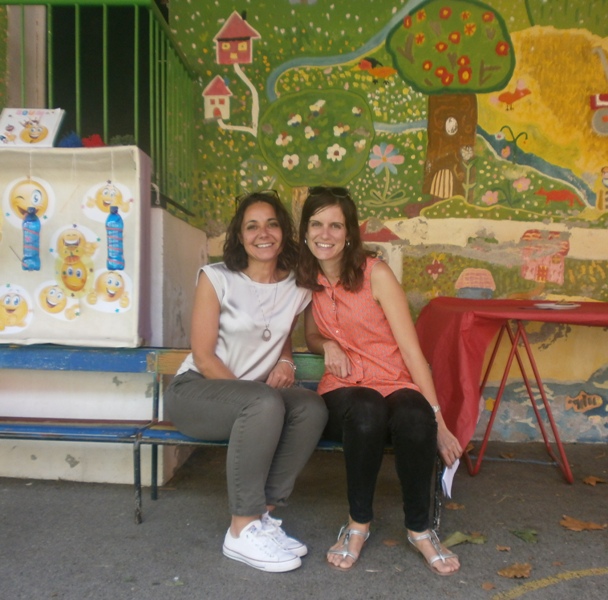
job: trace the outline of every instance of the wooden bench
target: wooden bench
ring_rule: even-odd
[[[0,346],[0,369],[17,369],[130,373],[147,373],[152,377],[153,389],[149,418],[142,420],[102,420],[91,418],[80,419],[0,417],[0,439],[14,439],[44,441],[105,442],[131,444],[133,448],[133,475],[135,498],[135,523],[142,522],[141,446],[147,444],[151,446],[151,499],[158,499],[158,447],[164,445],[210,446],[227,446],[227,441],[210,441],[191,438],[179,432],[171,422],[160,419],[160,405],[163,379],[175,374],[189,350],[162,348],[115,348],[111,349],[40,345],[34,346]],[[294,353],[294,360],[297,367],[297,385],[315,390],[324,369],[323,357],[307,353]],[[441,460],[438,455],[436,469],[433,515],[433,527],[439,530],[442,504],[441,478],[443,470]],[[341,451],[343,446],[339,443],[321,440],[318,445],[318,450]]]
[[[142,517],[140,467],[140,445],[145,444],[152,444],[152,450],[151,498],[155,501],[158,497],[158,470],[157,447],[161,445],[222,446],[227,446],[228,441],[209,441],[192,438],[180,433],[171,422],[156,420],[137,434],[137,442],[134,447],[134,468],[137,506],[136,511],[136,522],[140,523]],[[296,352],[293,355],[296,366],[296,384],[316,391],[317,385],[324,371],[324,362],[321,356],[313,354]],[[162,377],[174,375],[188,353],[188,350],[176,350],[159,354],[156,366],[157,381],[159,385]],[[441,518],[442,501],[443,497],[441,480],[443,472],[443,462],[438,454],[435,469],[433,513],[433,529],[439,530]],[[317,446],[317,450],[331,451],[343,451],[342,443],[324,440],[320,440]],[[154,414],[159,415],[158,394],[155,390],[155,399]],[[392,452],[392,448],[387,447],[386,452]]]

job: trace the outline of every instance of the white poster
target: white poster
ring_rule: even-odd
[[[145,341],[149,318],[147,293],[142,296],[141,291],[148,281],[149,255],[146,233],[149,229],[150,183],[150,159],[133,146],[90,149],[0,149],[0,343],[52,343],[95,346],[134,347]]]

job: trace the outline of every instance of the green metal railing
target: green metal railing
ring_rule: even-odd
[[[154,181],[163,196],[186,210],[187,215],[196,212],[192,206],[196,153],[194,129],[195,103],[199,95],[198,76],[179,48],[162,14],[152,0],[0,0],[0,8],[7,7],[10,21],[11,15],[20,21],[19,37],[20,59],[19,69],[20,107],[34,107],[28,97],[28,47],[32,37],[26,28],[27,11],[35,6],[44,7],[46,40],[45,91],[45,108],[66,108],[55,105],[68,94],[72,108],[69,122],[80,138],[98,132],[106,144],[114,143],[116,104],[124,108],[121,118],[127,113],[132,129],[119,138],[130,139],[151,156],[154,167]],[[95,76],[96,86],[101,84],[101,92],[92,100],[85,93],[85,79],[91,77],[84,58],[90,58],[83,48],[88,42],[82,26],[91,27],[91,14],[95,14],[95,26],[100,28],[101,46],[94,60],[101,63],[101,72]],[[128,86],[115,86],[111,72],[120,71],[122,65],[117,63],[110,33],[127,18],[134,26],[121,42],[133,55],[124,59],[133,77]],[[74,25],[68,36],[69,51],[66,51],[65,31],[59,27],[72,20]],[[85,118],[90,129],[92,121],[99,128],[95,131],[85,131]],[[65,74],[68,70],[73,75],[67,84]],[[57,56],[59,46],[68,57]],[[132,97],[125,97],[125,87]],[[57,45],[59,34],[63,45]]]

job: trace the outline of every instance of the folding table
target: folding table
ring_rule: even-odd
[[[608,303],[583,302],[567,307],[562,305],[525,300],[478,300],[448,297],[439,297],[431,300],[422,311],[416,323],[416,327],[423,352],[431,367],[439,401],[446,424],[465,449],[475,430],[479,415],[479,399],[486,385],[490,370],[495,361],[499,346],[503,339],[509,340],[510,347],[493,410],[483,439],[477,462],[473,465],[468,454],[464,457],[470,474],[474,475],[479,471],[513,361],[517,362],[548,453],[569,483],[573,483],[573,477],[525,328],[525,321],[550,322],[578,325],[608,327]],[[559,457],[553,452],[519,348],[520,341],[531,367],[547,416]],[[496,337],[487,369],[482,377],[483,363],[489,344]]]

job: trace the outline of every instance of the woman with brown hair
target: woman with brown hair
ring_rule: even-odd
[[[363,247],[360,235],[356,206],[345,188],[313,187],[303,206],[300,228],[300,258],[297,272],[299,284],[313,291],[312,303],[306,308],[306,340],[310,350],[324,356],[326,369],[318,388],[330,412],[324,438],[343,442],[347,481],[349,521],[339,532],[337,543],[328,550],[327,559],[331,565],[343,570],[353,568],[369,535],[375,486],[386,443],[392,443],[395,455],[395,465],[401,486],[408,541],[424,558],[431,571],[442,576],[455,574],[460,567],[457,556],[446,549],[429,526],[432,477],[437,449],[448,466],[463,453],[458,441],[448,430],[441,415],[429,367],[421,351],[404,291],[388,266]]]
[[[281,521],[269,515],[275,506],[285,506],[299,473],[315,448],[327,419],[327,412],[321,397],[308,389],[293,387],[295,368],[292,356],[291,333],[297,317],[310,301],[310,291],[296,285],[294,270],[297,253],[290,216],[274,192],[256,192],[243,198],[227,230],[223,262],[202,266],[198,276],[191,331],[191,351],[166,392],[167,410],[176,427],[187,436],[209,440],[229,440],[227,459],[227,480],[231,523],[224,540],[223,553],[228,557],[265,571],[282,572],[298,568],[307,549],[303,543],[287,535],[281,527]]]

